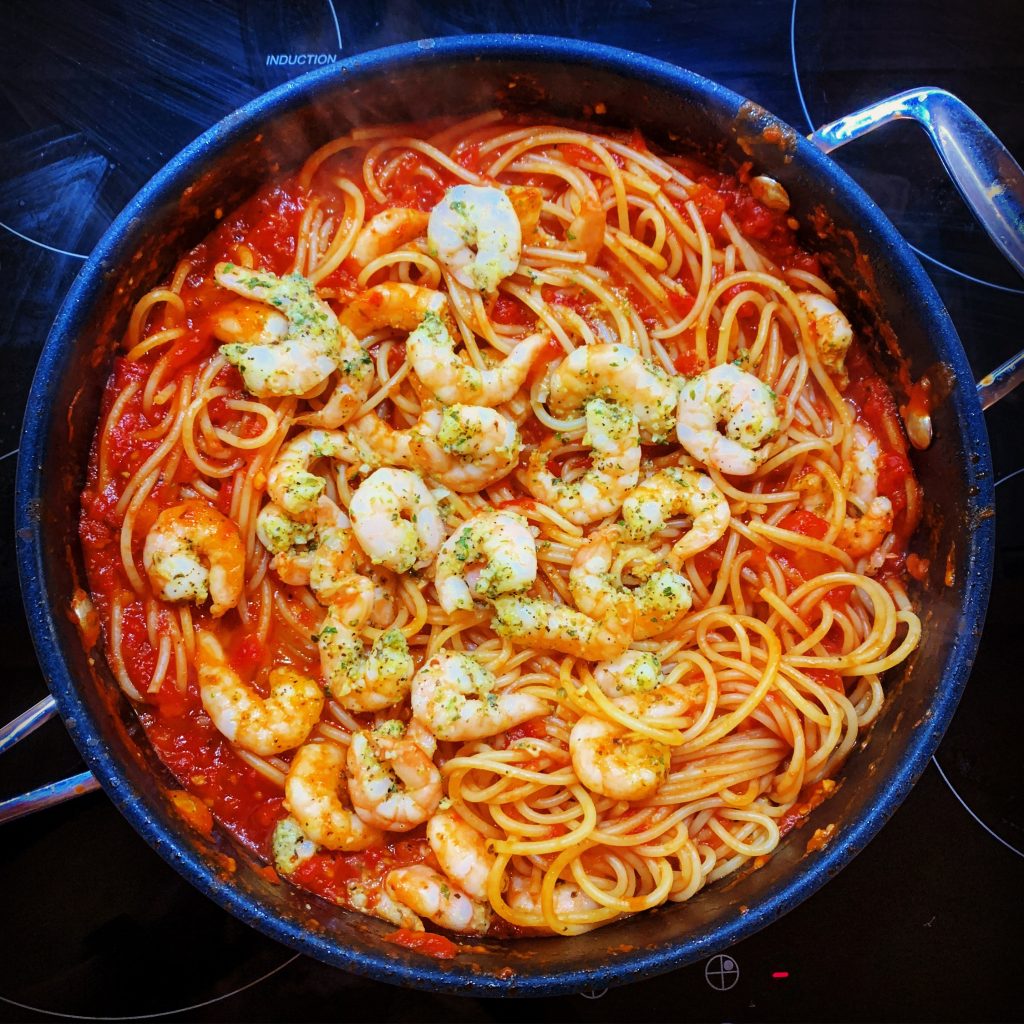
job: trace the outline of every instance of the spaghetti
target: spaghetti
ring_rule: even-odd
[[[295,174],[266,186],[180,261],[170,279],[138,300],[108,384],[82,502],[80,533],[112,670],[169,770],[236,836],[298,886],[413,931],[427,923],[467,933],[573,935],[695,892],[771,854],[787,831],[835,785],[830,780],[884,703],[883,675],[914,651],[922,631],[904,587],[904,550],[920,516],[920,497],[892,396],[868,362],[814,256],[800,249],[784,188],[744,166],[732,175],[650,149],[641,136],[525,121],[490,111],[466,122],[360,129],[313,152]]]

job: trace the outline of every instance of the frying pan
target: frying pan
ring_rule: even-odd
[[[895,812],[939,743],[968,677],[983,623],[993,561],[994,513],[991,462],[982,409],[1021,377],[1022,358],[1011,359],[977,388],[952,321],[906,243],[869,197],[823,153],[899,117],[923,124],[966,199],[1007,257],[1024,273],[1024,174],[980,120],[948,93],[928,88],[902,94],[820,129],[808,141],[757,105],[701,77],[662,62],[599,45],[541,37],[492,35],[421,41],[369,53],[296,79],[242,107],[181,152],[136,196],[103,237],[67,295],[41,355],[26,409],[17,475],[17,548],[24,600],[36,650],[52,695],[0,732],[1,750],[58,712],[90,771],[0,805],[1,821],[100,784],[137,831],[186,879],[233,914],[292,948],[339,967],[400,985],[483,995],[547,995],[623,983],[673,969],[734,943],[795,907],[852,859]],[[763,869],[707,888],[685,904],[667,906],[583,936],[502,943],[483,939],[453,961],[438,962],[384,942],[389,926],[267,880],[222,830],[199,836],[178,816],[166,791],[174,786],[105,665],[100,648],[87,651],[69,613],[75,588],[84,578],[76,527],[89,447],[111,358],[136,298],[167,275],[178,255],[202,239],[215,225],[215,209],[232,209],[266,180],[327,140],[356,126],[501,108],[580,119],[600,101],[605,107],[594,123],[641,128],[651,141],[673,148],[683,139],[727,166],[748,159],[787,188],[807,246],[823,254],[847,312],[899,393],[898,377],[930,375],[939,397],[931,415],[932,444],[913,457],[928,509],[915,543],[931,569],[913,595],[923,619],[926,640],[912,658],[886,678],[887,702],[878,720],[847,761],[838,791],[789,836]],[[807,837],[830,823],[836,828],[826,847],[809,854]]]

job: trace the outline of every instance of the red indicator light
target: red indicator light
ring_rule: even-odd
[[[789,971],[776,971],[772,973],[772,979],[784,979],[789,977]]]

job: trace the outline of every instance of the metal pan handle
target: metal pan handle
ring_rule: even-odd
[[[956,187],[994,243],[1020,274],[1024,277],[1024,170],[986,124],[962,101],[947,91],[933,87],[914,88],[870,105],[823,126],[808,136],[809,141],[825,154],[896,120],[914,120],[925,130]],[[978,381],[978,393],[983,408],[989,408],[1024,381],[1024,349]]]
[[[0,802],[0,824],[13,820],[95,790],[100,786],[92,773],[84,772]],[[52,696],[47,696],[0,729],[0,754],[15,745],[36,729],[56,716],[56,706]]]

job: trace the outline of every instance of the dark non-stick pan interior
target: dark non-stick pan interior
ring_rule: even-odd
[[[18,545],[25,599],[39,657],[70,733],[109,794],[141,834],[188,879],[234,913],[271,935],[322,960],[393,982],[483,993],[543,994],[621,983],[698,959],[776,918],[811,893],[851,858],[892,814],[928,761],[956,705],[981,629],[992,557],[992,490],[987,438],[963,350],[934,290],[902,239],[857,186],[786,126],[739,96],[669,65],[590,44],[526,37],[468,37],[411,44],[366,55],[290,83],[231,116],[174,159],[137,197],[106,235],[72,289],[43,353],[28,405],[18,475]],[[356,126],[477,112],[495,107],[642,130],[653,145],[698,150],[727,165],[749,160],[785,185],[803,224],[805,245],[826,254],[850,316],[880,354],[880,367],[892,374],[891,341],[896,340],[913,377],[944,363],[948,394],[934,412],[935,443],[914,458],[929,510],[916,545],[932,566],[928,582],[914,594],[923,614],[925,641],[913,659],[887,678],[889,700],[879,720],[849,760],[838,792],[787,838],[766,866],[726,885],[714,885],[691,899],[580,937],[516,942],[474,941],[475,951],[438,963],[384,942],[390,927],[266,880],[224,835],[198,836],[177,816],[165,793],[173,781],[157,760],[97,649],[86,651],[69,614],[72,593],[84,580],[77,540],[78,499],[110,358],[137,297],[165,277],[181,253],[213,229],[217,209],[230,210],[272,175],[295,165],[314,147]],[[823,851],[805,853],[813,830],[833,823],[836,831]]]

